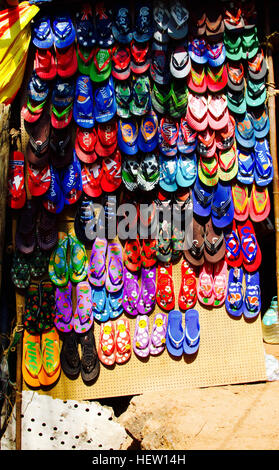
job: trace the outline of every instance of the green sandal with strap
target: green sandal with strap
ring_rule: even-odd
[[[69,272],[70,280],[75,283],[81,282],[83,280],[87,277],[88,263],[88,259],[86,250],[84,245],[77,238],[73,227],[68,233],[70,245],[70,251]]]
[[[58,237],[58,241],[54,249],[51,254],[49,264],[49,275],[51,280],[56,286],[63,287],[67,285],[69,280],[69,270],[67,262],[67,251],[69,239],[65,232],[59,232]]]

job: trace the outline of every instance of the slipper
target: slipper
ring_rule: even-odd
[[[261,299],[260,280],[260,276],[258,271],[252,273],[245,273],[246,287],[243,309],[244,318],[249,319],[256,318],[259,314],[261,310]]]
[[[96,285],[92,290],[92,303],[93,315],[94,319],[102,323],[108,321],[110,317],[110,312],[108,308],[107,297],[107,292],[105,286],[97,287]]]
[[[143,239],[142,242],[141,259],[142,257],[142,267],[145,268],[150,268],[156,265],[157,261],[157,243],[156,239]]]
[[[234,216],[234,207],[232,197],[231,187],[225,183],[219,181],[218,185],[214,193],[213,198],[211,209],[211,215],[213,224],[218,228],[224,228],[228,226],[232,223]]]
[[[170,311],[174,308],[175,304],[175,300],[174,285],[172,275],[172,263],[159,263],[158,266],[157,280],[156,295],[156,300],[159,307],[166,311]]]
[[[166,219],[162,221],[161,222],[159,218],[159,228],[157,242],[157,260],[162,263],[168,263],[171,261],[172,255],[172,237],[171,239],[172,231],[172,224]],[[159,217],[160,219],[160,215],[159,213]]]
[[[103,364],[107,366],[111,366],[115,364],[116,357],[115,348],[115,327],[113,321],[108,321],[101,324],[98,351],[98,355],[99,359]]]
[[[71,228],[68,234],[70,246],[69,276],[72,282],[77,283],[83,281],[87,276],[88,264],[88,260],[86,250],[84,246],[78,239],[75,233],[74,228]]]
[[[225,251],[226,247],[225,244],[225,240],[223,230],[214,226],[212,222],[211,217],[205,225],[204,230],[204,257],[207,262],[212,263],[216,263],[223,259],[225,255]]]
[[[211,186],[215,186],[218,184],[219,178],[219,174],[218,169],[219,167],[217,155],[216,153],[213,157],[204,157],[200,156],[198,166],[198,173],[199,177],[203,184],[210,187]]]
[[[29,387],[36,388],[40,388],[40,382],[38,376],[40,371],[42,367],[42,359],[40,345],[40,334],[31,334],[25,329],[23,334],[23,338],[22,369],[22,375],[25,382]]]
[[[174,356],[178,357],[182,356],[183,352],[183,345],[185,334],[184,330],[182,326],[182,312],[175,310],[171,310],[168,315],[168,324],[166,336],[166,346],[169,353]]]
[[[149,314],[153,309],[156,303],[156,267],[148,269],[143,268],[141,274],[141,288],[139,296],[137,305],[137,309],[138,313],[143,314]]]
[[[260,247],[257,240],[252,222],[248,219],[247,221],[243,222],[239,222],[237,226],[241,244],[241,248],[243,255],[243,266],[247,272],[252,272],[258,270],[262,260],[262,255]]]
[[[157,313],[154,318],[150,339],[149,347],[151,355],[156,356],[160,354],[165,350],[166,344],[166,338],[168,318],[166,314],[162,313]]]
[[[124,278],[123,285],[124,283],[123,290],[123,303],[122,301],[123,309],[130,315],[135,316],[138,314],[137,307],[138,300],[140,292],[140,290],[138,278],[138,274],[131,272],[124,265],[123,280]]]
[[[178,305],[181,310],[187,310],[194,307],[196,303],[197,299],[197,285],[195,273],[194,271],[187,261],[184,260],[181,265],[181,283],[178,300]]]
[[[130,326],[129,320],[125,318],[116,320],[116,363],[121,364],[125,363],[130,359],[132,351],[131,339]]]
[[[87,385],[92,384],[97,378],[100,372],[100,363],[97,351],[94,333],[93,332],[93,327],[88,330],[90,331],[80,335],[81,355],[80,369],[83,382]]]
[[[197,291],[198,298],[200,303],[204,305],[212,306],[214,301],[213,282],[213,264],[205,261],[203,265],[200,270],[198,282]]]
[[[240,183],[236,182],[232,185],[232,196],[234,204],[234,219],[238,221],[246,221],[249,216],[249,207],[248,188],[246,185],[238,184]]]
[[[146,315],[141,315],[136,318],[136,322],[133,340],[133,349],[136,355],[143,358],[148,357],[150,352],[149,345],[150,340],[149,335],[149,317]]]
[[[239,236],[237,229],[235,220],[233,220],[232,226],[230,231],[225,235],[225,241],[226,247],[225,258],[228,265],[232,267],[239,267],[242,265],[243,259],[243,254],[241,248],[241,244]]]
[[[225,260],[222,260],[214,265],[213,286],[214,299],[213,306],[222,306],[225,301],[227,293],[227,264]]]
[[[24,182],[25,178],[24,171],[24,156],[22,152],[12,151],[9,158],[8,181],[8,192],[7,201],[9,206],[13,209],[21,209],[25,205],[26,199],[26,192]]]
[[[108,247],[108,263],[106,280],[105,284],[108,292],[118,292],[122,288],[123,284],[123,267],[122,248],[119,243],[111,243]]]
[[[19,289],[25,289],[29,286],[31,278],[30,263],[27,255],[25,255],[17,250],[15,250],[12,261],[11,274],[11,278],[14,285]]]
[[[90,257],[88,265],[88,279],[90,283],[94,286],[102,286],[105,284],[106,276],[106,258],[107,244],[107,240],[97,237],[94,241],[92,248]]]
[[[188,262],[195,266],[200,266],[204,264],[204,255],[205,239],[205,235],[203,221],[200,220],[199,217],[194,214],[192,220],[192,231],[193,237],[191,242],[191,246],[183,252]]]
[[[42,278],[48,271],[49,261],[50,255],[49,253],[44,251],[37,245],[29,260],[30,262],[30,273],[33,278],[36,279]]]
[[[139,271],[141,268],[142,263],[141,252],[141,247],[139,239],[139,235],[135,240],[130,240],[130,239],[126,241],[124,250],[123,254],[123,258],[125,266],[131,271],[134,272]]]
[[[219,169],[218,167],[219,178],[223,181],[230,181],[234,179],[238,172],[238,167],[237,150],[236,143],[234,143],[232,147],[229,149],[219,151]]]
[[[271,153],[270,152],[269,145],[267,139],[256,140],[256,144],[254,149],[255,155],[255,172],[254,170],[255,183],[259,186],[268,186],[272,182],[274,174],[274,170]]]
[[[41,385],[47,387],[53,385],[59,379],[61,371],[60,354],[60,345],[59,334],[55,327],[43,332],[41,336],[41,347],[42,363],[42,367],[38,375],[39,380]]]
[[[227,294],[225,302],[226,309],[228,313],[232,316],[236,317],[240,317],[242,315],[244,308],[244,301],[243,278],[243,272],[242,268],[231,268],[229,272],[228,281],[228,285]]]
[[[119,317],[123,312],[123,307],[122,303],[123,295],[123,286],[119,291],[115,292],[109,292],[108,295],[108,299],[110,306],[110,319],[114,319]]]
[[[237,150],[238,168],[237,179],[240,183],[247,184],[251,184],[254,182],[255,162],[255,156],[254,151],[250,150],[240,149]]]
[[[89,77],[85,75],[80,75],[77,79],[76,83],[75,94],[75,98],[73,106],[73,116],[76,124],[84,129],[90,129],[94,127],[95,120],[93,110],[93,91],[92,84]]]
[[[193,203],[193,210],[194,214],[203,217],[209,217],[211,213],[211,208],[215,190],[213,186],[207,186],[202,183],[199,177],[197,177],[192,191]]]
[[[254,184],[253,183],[250,197],[249,208],[249,213],[250,217],[253,222],[260,222],[266,219],[270,212],[271,206],[268,188],[266,187],[260,187]]]
[[[36,224],[38,209],[37,200],[32,199],[30,200],[26,200],[24,207],[20,211],[17,222],[16,226],[15,243],[17,249],[27,255],[32,253],[34,251],[36,244]]]
[[[198,167],[196,153],[190,154],[180,154],[178,158],[176,178],[177,185],[184,188],[191,187],[195,183],[198,172]]]
[[[225,128],[229,121],[229,113],[227,105],[227,98],[225,94],[218,95],[209,95],[208,100],[208,123],[211,128],[216,131]]]
[[[186,354],[194,354],[198,351],[200,343],[200,330],[199,315],[198,310],[192,309],[185,312],[185,331],[183,343],[183,352]]]
[[[90,284],[86,281],[82,281],[77,284],[76,289],[76,298],[77,296],[76,308],[73,315],[73,325],[76,333],[84,333],[88,331],[91,327],[93,323],[93,310],[91,294],[91,289]]]
[[[42,202],[45,209],[49,212],[59,214],[63,211],[65,204],[63,192],[61,186],[60,176],[58,170],[52,165],[50,165],[50,169],[51,181],[48,190],[44,193]]]
[[[62,332],[70,332],[73,328],[72,318],[73,314],[72,303],[72,286],[70,282],[64,287],[56,287],[55,297],[55,301],[56,305],[54,323],[57,329]]]
[[[56,286],[63,287],[67,285],[69,280],[69,270],[67,262],[67,250],[69,241],[68,236],[65,232],[58,232],[58,241],[56,246],[52,252],[50,257],[49,266],[49,275],[51,280]]]

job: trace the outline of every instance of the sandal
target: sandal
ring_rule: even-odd
[[[138,274],[130,272],[125,265],[123,276],[124,280],[123,295],[123,302],[122,300],[123,310],[130,315],[135,316],[138,314],[137,305],[139,297],[140,291],[138,276]]]
[[[243,256],[241,248],[241,244],[240,239],[238,234],[235,220],[233,220],[232,227],[230,231],[226,234],[225,239],[226,250],[225,253],[225,259],[228,265],[232,267],[240,267],[242,264],[243,260]]]
[[[76,307],[73,317],[73,324],[74,328],[77,333],[84,333],[88,331],[91,327],[93,323],[93,315],[91,293],[91,289],[90,284],[86,281],[82,281],[76,285],[76,294],[77,298]]]
[[[141,268],[142,262],[141,251],[141,247],[139,239],[139,238],[138,234],[136,240],[127,240],[125,244],[123,256],[124,263],[125,265],[130,271],[135,272],[139,271]]]
[[[24,330],[23,337],[23,345],[22,368],[22,372],[23,378],[25,382],[29,387],[36,388],[40,388],[40,382],[38,376],[42,367],[42,360],[40,346],[40,335],[36,334],[31,334],[26,330]]]
[[[213,266],[212,264],[205,261],[205,262],[200,271],[199,276],[197,292],[198,298],[201,304],[212,306],[214,301],[213,284]]]
[[[216,306],[220,306],[224,304],[226,298],[227,290],[227,264],[225,260],[222,260],[214,265],[213,287],[214,299],[213,305]]]
[[[156,267],[148,269],[142,269],[142,273],[141,288],[139,296],[137,305],[137,309],[138,313],[143,314],[149,314],[153,309],[156,302]]]
[[[197,286],[196,277],[194,272],[192,268],[188,263],[188,262],[184,260],[181,265],[181,283],[178,301],[179,308],[182,310],[187,310],[194,307],[197,301]]]
[[[111,243],[108,248],[108,264],[106,280],[105,284],[108,292],[118,292],[123,286],[123,267],[122,248],[119,243]]]
[[[149,346],[150,352],[151,355],[156,356],[160,354],[164,351],[166,345],[166,341],[167,323],[168,322],[167,315],[163,313],[157,313],[154,318],[154,320],[150,337],[150,342]]]
[[[67,285],[69,280],[69,271],[67,261],[67,254],[68,242],[69,240],[67,234],[64,232],[58,232],[58,241],[56,246],[52,252],[50,257],[49,266],[48,270],[51,281],[57,286],[63,287]]]
[[[77,238],[75,234],[74,227],[68,232],[70,247],[70,251],[69,272],[69,276],[72,282],[77,283],[83,281],[87,276],[88,264],[88,260],[86,250],[84,246]]]
[[[156,298],[158,306],[164,310],[169,311],[173,309],[175,305],[175,301],[174,286],[172,276],[172,264],[168,263],[160,263],[158,266],[157,283],[156,294]]]
[[[59,378],[61,370],[60,355],[60,347],[59,336],[58,332],[55,327],[43,332],[41,336],[41,346],[42,362],[42,366],[38,375],[39,380],[41,385],[46,387],[54,384]]]
[[[168,319],[168,324],[166,338],[166,345],[169,353],[174,356],[178,357],[182,356],[183,352],[183,343],[185,334],[184,330],[182,326],[182,313],[179,311],[173,310],[169,312]]]
[[[31,275],[30,264],[28,256],[24,254],[17,250],[16,250],[13,256],[11,271],[11,278],[13,283],[17,288],[21,289],[25,289],[30,285]]]
[[[245,277],[246,283],[246,289],[243,308],[243,313],[246,319],[252,319],[256,318],[259,314],[261,310],[261,299],[260,280],[260,276],[258,271],[252,273],[246,273]]]
[[[56,307],[55,314],[54,323],[57,329],[62,332],[67,333],[65,332],[70,332],[73,328],[73,324],[72,319],[73,315],[72,304],[72,284],[69,282],[67,286],[63,287],[56,287],[55,298]]]
[[[242,315],[244,306],[244,294],[242,282],[243,282],[243,272],[242,268],[233,268],[229,270],[228,283],[227,295],[225,300],[225,304],[228,314],[234,317],[239,317]]]
[[[147,315],[137,316],[135,330],[133,340],[133,349],[136,355],[142,358],[146,358],[149,354],[150,353],[149,344],[150,340],[149,335],[149,318]]]
[[[121,364],[125,363],[130,359],[132,350],[131,345],[131,340],[130,327],[129,320],[125,318],[116,320],[116,363]]]
[[[113,321],[108,321],[101,324],[100,330],[100,334],[98,351],[98,355],[99,359],[104,365],[109,366],[114,365],[116,359],[115,346],[115,327]]]
[[[97,237],[93,244],[88,266],[88,279],[93,286],[97,286],[99,287],[105,285],[106,275],[106,262],[107,240],[103,239]]]

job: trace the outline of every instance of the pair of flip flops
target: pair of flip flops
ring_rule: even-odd
[[[103,238],[97,237],[96,238],[93,243],[90,257],[88,265],[88,278],[92,286],[99,288],[105,286],[108,292],[119,292],[123,286],[123,262],[122,249],[120,244],[115,242],[108,244],[107,240]]]
[[[117,364],[124,364],[130,359],[132,351],[131,336],[129,320],[125,318],[121,318],[114,322],[110,320],[106,322],[101,324],[98,351],[98,356],[100,360],[104,365],[108,366],[112,366],[116,363]]]
[[[149,334],[149,325],[150,321],[147,315],[138,316],[136,322],[135,330],[133,340],[133,349],[136,355],[141,358],[145,358],[151,355],[156,356],[160,354],[164,351],[166,342],[167,322],[168,324],[167,315],[163,313],[157,313],[154,318],[152,327],[151,334]]]
[[[41,335],[29,333],[25,328],[23,336],[22,376],[25,382],[29,387],[33,388],[48,387],[53,385],[59,379],[61,370],[60,355],[60,347],[59,334],[55,327],[53,327],[41,333]]]
[[[154,266],[150,268],[142,268],[141,273],[141,287],[139,283],[139,273],[131,272],[125,265],[124,270],[124,279],[123,298],[122,305],[126,313],[132,316],[148,314],[153,310],[156,302],[156,267]]]
[[[207,306],[213,306],[215,307],[223,305],[225,301],[227,292],[227,264],[225,260],[222,260],[215,264],[205,262],[200,270],[197,291],[197,295],[200,303]]]
[[[37,245],[31,255],[27,255],[22,253],[18,250],[15,251],[13,256],[11,270],[11,278],[14,285],[19,289],[26,289],[30,284],[32,278],[37,279],[41,278],[48,272],[49,258],[49,253],[42,251]]]
[[[147,238],[146,239],[142,239],[142,243],[140,242],[139,235],[134,239],[129,239],[125,242],[125,246],[123,254],[123,258],[124,264],[128,270],[135,273],[140,271],[143,268],[147,269],[151,268],[156,265],[157,259],[156,252],[157,254],[157,246],[156,240]],[[140,220],[148,229],[148,221],[146,224],[144,220]]]
[[[228,282],[228,289],[225,304],[227,312],[234,317],[239,317],[243,314],[246,319],[253,319],[257,317],[261,310],[260,276],[258,271],[250,273],[244,272],[242,268],[238,267],[239,268],[231,268],[229,273]],[[243,287],[244,274],[245,276],[245,292]]]
[[[87,277],[88,261],[86,250],[83,244],[78,239],[73,228],[72,227],[68,233],[63,232],[59,232],[56,246],[52,252],[50,257],[49,268],[49,275],[52,282],[57,286],[62,287],[67,285],[70,279],[74,283],[78,283],[82,281]],[[70,247],[70,251],[69,264],[67,258],[68,246]]]
[[[54,326],[55,306],[55,301],[53,285],[50,281],[42,281],[38,283],[31,283],[27,289],[25,295],[25,306],[23,316],[23,324],[25,329],[32,334],[39,334]]]
[[[274,174],[274,170],[272,158],[268,142],[266,138],[262,139],[257,139],[254,147],[250,149],[240,148],[238,150],[238,168],[237,179],[240,183],[247,184],[251,184],[255,182],[257,186],[266,187],[272,182]]]
[[[105,285],[98,287],[92,287],[92,293],[93,313],[94,319],[101,323],[104,323],[108,321],[119,317],[123,312],[122,297],[123,299],[123,287],[119,290],[115,292],[111,292],[107,290]]]
[[[66,333],[74,329],[76,333],[80,333],[81,334],[87,332],[91,327],[93,323],[93,313],[91,293],[91,287],[88,281],[86,280],[76,284],[76,308],[73,312],[72,297],[72,285],[70,281],[65,287],[56,287],[55,301],[56,305],[54,324],[59,331]]]
[[[253,225],[251,221],[248,219],[244,221],[236,223],[234,219],[230,230],[225,237],[226,249],[225,257],[228,265],[232,267],[238,267],[243,266],[247,272],[253,272],[258,270],[262,260],[262,255],[260,247],[258,243]]]
[[[170,311],[168,315],[168,324],[166,338],[166,346],[168,351],[172,356],[179,357],[184,354],[189,355],[197,353],[200,343],[200,329],[199,314],[197,310],[193,309],[190,309],[185,312],[185,328],[183,328],[182,321],[182,313],[177,310]]]
[[[156,295],[156,299],[158,306],[164,310],[169,312],[174,309],[175,303],[175,298],[174,285],[172,275],[172,263],[164,263],[158,262],[157,280]]]
[[[232,187],[232,196],[233,198],[235,211],[234,216],[235,220],[241,221],[245,221],[250,216],[251,220],[255,222],[259,222],[264,220],[268,217],[271,207],[269,194],[267,186],[263,187],[258,186],[253,182],[250,197],[249,195],[249,191],[247,186],[237,182],[236,181]]]

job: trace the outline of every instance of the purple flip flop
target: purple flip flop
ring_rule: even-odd
[[[147,357],[150,353],[150,349],[149,326],[149,317],[146,315],[137,316],[135,330],[133,340],[133,349],[136,355],[143,358]]]
[[[104,285],[106,280],[106,258],[107,244],[107,240],[103,239],[97,237],[93,244],[89,262],[88,267],[88,280],[92,285],[100,287]]]
[[[91,327],[93,323],[93,313],[91,293],[91,289],[90,285],[88,281],[82,281],[76,285],[76,296],[77,300],[76,309],[74,313],[73,323],[76,333],[83,333],[88,331]]]
[[[123,265],[122,248],[119,243],[111,243],[108,248],[108,264],[106,280],[106,288],[108,292],[118,292],[122,288],[123,284]]]
[[[138,300],[140,292],[138,277],[138,273],[133,273],[128,270],[126,266],[124,266],[123,275],[123,297],[122,304],[124,311],[130,315],[135,316],[138,314],[137,307]]]
[[[157,355],[164,351],[166,342],[167,322],[167,315],[164,313],[157,313],[154,318],[154,320],[151,334],[150,339],[150,354],[153,355]]]
[[[143,314],[141,315],[147,314],[151,312],[156,302],[156,266],[146,269],[142,268],[142,276],[141,289],[139,298],[137,306],[138,313]]]
[[[56,305],[54,323],[57,329],[62,332],[69,332],[73,329],[73,324],[72,317],[73,319],[72,302],[72,285],[70,281],[65,287],[56,287],[55,297]]]

